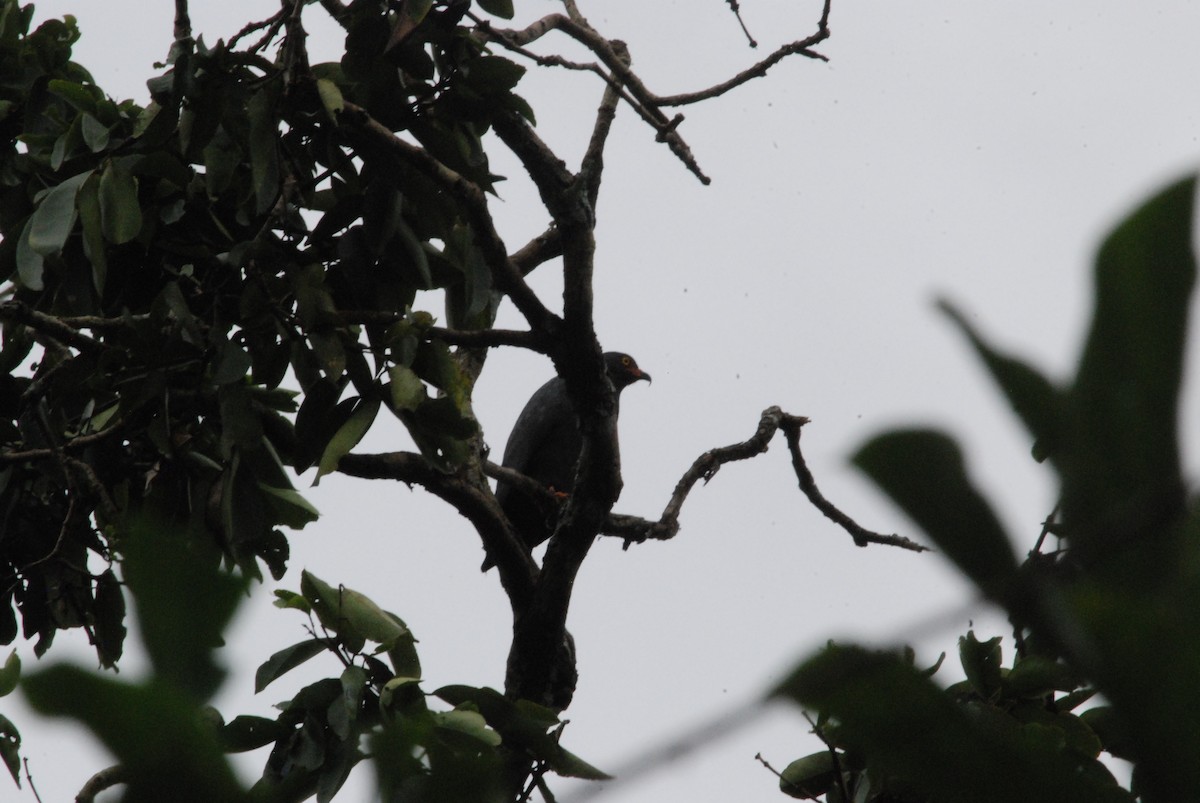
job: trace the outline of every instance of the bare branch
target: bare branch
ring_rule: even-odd
[[[859,547],[872,543],[889,545],[920,552],[928,549],[907,538],[895,534],[885,535],[865,530],[821,495],[800,451],[799,440],[801,427],[810,419],[785,413],[779,407],[773,406],[763,411],[757,430],[746,441],[710,450],[698,457],[680,479],[660,519],[655,521],[624,515],[610,515],[602,534],[624,538],[626,550],[631,543],[640,543],[649,540],[668,540],[679,533],[679,516],[685,501],[697,482],[711,480],[724,464],[754,457],[767,451],[770,443],[777,431],[783,429],[801,489],[817,509],[848,532]]]
[[[929,549],[907,538],[894,534],[885,535],[876,533],[863,528],[825,499],[816,486],[815,481],[802,456],[799,442],[802,426],[808,422],[807,418],[785,415],[780,422],[791,454],[793,466],[801,489],[817,509],[852,535],[856,546],[864,547],[871,543],[876,543],[894,546],[919,552]]]

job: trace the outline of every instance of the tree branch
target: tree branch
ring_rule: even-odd
[[[373,454],[347,454],[340,460],[337,470],[345,475],[368,479],[389,479],[419,485],[450,504],[473,525],[482,538],[487,554],[495,561],[502,582],[515,614],[524,609],[533,597],[538,570],[532,558],[502,512],[490,490],[479,488],[460,476],[439,472],[422,455],[406,452]]]
[[[706,485],[725,463],[748,459],[766,452],[777,431],[783,430],[791,455],[793,467],[802,490],[815,507],[849,533],[858,547],[873,543],[889,545],[920,552],[928,549],[907,538],[894,534],[884,535],[863,528],[822,496],[801,454],[799,442],[801,429],[810,419],[785,413],[778,406],[764,409],[756,432],[746,441],[710,450],[699,456],[679,480],[659,520],[653,521],[626,515],[610,515],[601,534],[624,538],[626,550],[631,543],[641,543],[647,540],[668,540],[679,533],[679,517],[684,503],[697,482],[703,480]]]
[[[0,320],[6,320],[25,325],[54,339],[77,349],[82,352],[93,352],[105,349],[104,344],[84,334],[61,319],[38,311],[19,301],[10,301],[0,304]]]

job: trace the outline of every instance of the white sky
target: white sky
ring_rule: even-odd
[[[631,352],[656,380],[624,394],[621,427],[625,490],[617,511],[657,517],[679,475],[700,452],[746,438],[771,403],[813,419],[803,435],[808,462],[826,496],[869,529],[918,533],[847,465],[847,456],[870,435],[897,424],[935,423],[962,438],[974,474],[1025,551],[1055,498],[1048,474],[1028,458],[1028,441],[960,339],[930,304],[939,293],[956,300],[993,339],[1064,378],[1074,362],[1090,302],[1088,263],[1102,231],[1144,195],[1195,166],[1200,120],[1192,77],[1200,73],[1200,4],[1175,0],[1138,8],[1113,0],[979,4],[834,0],[828,65],[796,58],[728,97],[686,110],[682,133],[714,183],[703,188],[625,108],[613,130],[599,209],[595,320],[604,346]],[[760,692],[802,655],[834,637],[888,644],[917,640],[920,661],[931,662],[975,619],[982,637],[1007,633],[1001,618],[966,607],[970,593],[937,556],[858,547],[802,498],[781,443],[752,463],[730,465],[688,500],[677,540],[620,551],[619,541],[600,540],[579,576],[570,620],[582,676],[563,744],[607,771]],[[296,588],[301,567],[361,591],[404,618],[418,637],[428,691],[453,682],[501,687],[511,621],[496,575],[477,572],[482,548],[467,522],[418,490],[333,476],[309,493],[326,516],[292,538],[293,562],[281,587]],[[779,43],[810,34],[821,3],[744,0],[742,13],[762,47],[750,52],[725,2],[579,2],[599,30],[629,42],[640,76],[660,94],[700,88],[744,67]],[[782,800],[773,777],[752,760],[758,751],[778,767],[817,748],[798,713],[782,709],[686,761],[600,798],[612,802]],[[73,12],[84,30],[77,57],[113,95],[145,100],[144,81],[170,45],[172,4],[114,0],[43,0],[37,19]],[[217,704],[223,714],[270,714],[269,704],[289,698],[307,676],[297,671],[254,698],[253,669],[272,652],[305,637],[300,616],[270,608],[269,584],[246,605],[228,646],[232,674]],[[69,728],[38,722],[10,696],[0,707],[21,728],[36,784],[44,801],[71,799],[89,775],[109,762]],[[600,89],[594,77],[532,69],[520,89],[538,112],[540,131],[570,164],[580,155]],[[496,354],[477,388],[476,409],[497,454],[523,402],[552,370],[542,357]],[[493,169],[511,177],[493,211],[511,248],[543,228],[548,217],[497,147]],[[193,2],[194,28],[210,42],[272,12],[271,0]],[[335,57],[341,40],[316,6],[307,12],[315,61]],[[363,450],[411,449],[403,429],[380,418]],[[534,274],[534,286],[556,307],[559,279],[549,264]],[[362,770],[338,799],[366,800],[370,775]],[[77,633],[51,651],[92,663]],[[1186,420],[1188,465],[1197,467],[1197,428]],[[527,17],[558,10],[556,3],[524,1]],[[338,672],[334,662],[315,659],[308,679]],[[137,677],[139,659],[132,655],[121,677]],[[19,646],[28,670],[35,668],[31,645]],[[507,306],[500,325],[522,324]]]

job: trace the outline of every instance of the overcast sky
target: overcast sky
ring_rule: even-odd
[[[625,490],[616,510],[656,518],[680,475],[703,450],[745,439],[769,404],[811,417],[802,444],[824,495],[868,528],[916,536],[910,524],[847,466],[848,455],[870,435],[897,424],[937,424],[962,439],[972,473],[996,504],[1021,553],[1031,546],[1056,494],[1048,473],[1029,459],[1029,442],[959,338],[931,306],[939,294],[954,299],[993,340],[1065,378],[1077,354],[1090,302],[1089,263],[1101,233],[1143,196],[1195,167],[1200,123],[1193,76],[1200,74],[1200,4],[1181,0],[1137,7],[1113,0],[974,4],[938,0],[834,2],[826,64],[793,58],[730,96],[690,109],[680,130],[714,183],[702,187],[627,109],[621,109],[608,152],[597,228],[596,323],[603,345],[633,353],[655,383],[631,387],[623,396],[621,430]],[[563,744],[604,770],[617,771],[640,752],[758,694],[798,658],[832,638],[918,645],[919,660],[930,663],[975,621],[980,637],[1008,634],[937,556],[859,547],[802,498],[781,443],[754,462],[730,465],[687,501],[678,539],[629,549],[605,538],[595,546],[578,579],[569,625],[576,639],[581,679]],[[496,575],[478,573],[482,547],[466,520],[406,486],[332,476],[310,491],[324,518],[292,537],[293,561],[281,587],[296,589],[300,568],[355,588],[404,618],[418,638],[428,691],[452,682],[501,687],[511,622]],[[821,3],[743,0],[743,14],[762,47],[750,52],[726,3],[716,0],[579,0],[601,32],[627,41],[644,82],[662,94],[700,88],[738,71],[779,43],[812,33]],[[798,713],[782,709],[686,761],[600,799],[618,802],[780,800],[775,779],[752,759],[758,751],[778,767],[818,747]],[[73,13],[84,31],[76,56],[111,95],[146,101],[144,81],[170,45],[172,4],[116,0],[43,0],[37,18]],[[269,586],[246,605],[228,647],[232,674],[217,704],[224,715],[266,714],[305,680],[299,671],[254,697],[253,669],[272,652],[305,637],[301,616],[269,607]],[[35,722],[12,697],[0,707],[17,723],[43,801],[70,800],[88,776],[111,761],[67,728]],[[537,111],[540,131],[570,164],[578,161],[601,89],[593,76],[533,69],[519,89]],[[550,363],[537,355],[501,353],[490,361],[476,392],[476,411],[497,454],[525,398],[552,373]],[[509,177],[493,210],[511,248],[545,227],[547,216],[515,166],[495,149],[494,170]],[[273,11],[271,0],[194,2],[194,27],[210,43]],[[315,61],[337,58],[341,38],[315,6],[306,11]],[[412,448],[403,430],[380,417],[363,451]],[[559,306],[557,265],[542,266],[532,280],[547,302]],[[1200,440],[1194,420],[1185,419],[1186,457],[1194,477]],[[362,771],[339,799],[366,800],[370,775]],[[558,9],[552,1],[518,2],[525,18]],[[60,645],[91,665],[80,633]],[[333,659],[312,661],[310,679],[339,671]],[[554,37],[536,46],[542,53],[568,45]],[[30,644],[19,646],[28,670],[35,667]],[[507,306],[501,324],[522,324]],[[121,676],[138,676],[136,655]]]

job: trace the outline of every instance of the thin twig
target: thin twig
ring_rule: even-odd
[[[910,539],[894,534],[884,535],[865,529],[827,500],[820,492],[816,485],[814,477],[808,468],[801,453],[799,441],[802,427],[809,419],[784,414],[780,422],[792,457],[793,466],[801,488],[812,504],[826,516],[851,534],[857,546],[864,547],[871,543],[876,543],[894,546],[918,552],[927,551],[927,547],[921,545]]]
[[[37,803],[43,803],[36,787],[30,770],[28,757],[24,757],[23,760],[27,782],[29,783],[30,789]]]

